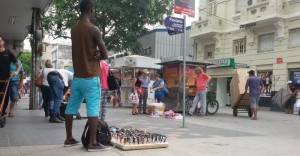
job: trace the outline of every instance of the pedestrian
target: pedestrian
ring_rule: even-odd
[[[53,93],[50,87],[48,82],[47,77],[50,72],[55,70],[50,60],[46,60],[45,63],[45,67],[41,69],[40,70],[37,76],[37,77],[41,77],[39,76],[43,75],[43,79],[41,89],[43,99],[44,103],[43,105],[45,113],[45,117],[47,117],[51,114],[52,108],[53,110],[54,100]]]
[[[108,94],[108,88],[109,90],[107,78],[108,76],[108,71],[109,67],[107,63],[105,62],[107,61],[101,60],[100,62],[101,72],[100,70],[101,76],[100,74],[101,86],[101,104],[100,115],[100,119],[103,121],[105,121],[106,111],[106,106]]]
[[[65,69],[57,69],[57,70],[49,72],[49,73],[47,76],[47,78],[48,82],[53,94],[54,102],[53,108],[51,112],[49,122],[52,123],[61,123],[66,120],[60,115],[60,108],[61,104],[63,101],[64,92],[64,88],[67,88],[69,83],[69,82],[73,80],[73,73]]]
[[[143,70],[143,72],[141,76],[138,78],[140,79],[142,83],[141,86],[143,93],[140,95],[139,100],[139,113],[147,114],[146,109],[147,102],[148,96],[148,86],[150,83],[150,79],[148,75],[149,74],[148,70]]]
[[[10,79],[9,89],[10,101],[10,107],[8,116],[10,117],[14,117],[14,108],[16,104],[19,100],[20,96],[19,95],[19,89],[22,89],[23,85],[23,80],[25,76],[24,70],[22,65],[21,61],[18,60],[19,66],[20,64],[20,69],[19,74],[15,76]],[[11,63],[10,67],[10,71],[12,72],[16,72],[17,68],[15,64],[13,63]]]
[[[155,72],[154,77],[155,81],[152,86],[151,88],[154,92],[155,91],[154,97],[155,95],[156,102],[161,103],[159,102],[164,102],[164,100],[166,96],[164,92],[165,88],[164,80],[161,77],[160,79],[160,75],[156,73]]]
[[[38,88],[38,95],[39,99],[38,97],[38,103],[39,109],[42,109],[43,105],[43,98],[42,93],[40,88]]]
[[[206,99],[207,89],[207,85],[211,79],[211,77],[203,71],[203,70],[200,66],[196,66],[195,68],[195,72],[197,76],[195,79],[195,84],[194,84],[197,88],[197,92],[193,101],[193,102],[192,106],[187,114],[188,116],[192,116],[193,115],[197,105],[200,101],[200,117],[204,117],[206,113]]]
[[[17,76],[20,70],[20,66],[14,54],[9,50],[4,47],[5,44],[4,39],[1,35],[0,38],[0,81],[7,81],[10,77]],[[8,105],[9,101],[9,93],[7,93],[5,97],[2,95],[4,94],[0,94],[0,103],[4,99],[4,103],[1,116],[7,115],[6,114],[6,109]],[[16,69],[15,72],[10,72],[10,64],[13,63],[16,65]],[[6,87],[4,82],[0,82],[0,92],[3,92],[5,87]]]
[[[255,76],[255,72],[252,70],[251,70],[247,73],[249,73],[249,77],[246,82],[245,89],[245,95],[247,92],[249,86],[250,90],[249,96],[250,102],[250,106],[254,115],[255,116],[251,119],[253,120],[257,120],[257,112],[258,104],[260,97],[260,93],[264,92],[263,91],[264,86],[263,82],[260,78]]]
[[[64,145],[69,146],[78,145],[80,142],[73,138],[72,131],[73,119],[73,115],[76,115],[78,113],[81,103],[85,99],[86,101],[86,107],[88,120],[89,132],[89,141],[87,149],[89,151],[96,151],[103,150],[111,148],[97,142],[96,136],[97,130],[97,126],[99,114],[99,106],[101,98],[100,74],[100,70],[99,59],[107,59],[108,55],[104,44],[102,38],[100,31],[91,21],[95,11],[95,7],[92,0],[82,0],[80,3],[80,12],[81,12],[79,20],[76,24],[71,30],[72,52],[72,57],[74,68],[74,78],[71,85],[71,92],[70,99],[67,105],[65,113],[66,124],[66,132],[67,136]],[[98,47],[99,51],[96,51]]]
[[[142,77],[143,72],[144,71],[140,70],[136,73],[138,74],[134,77],[132,82],[133,82],[132,86],[133,85],[132,93],[135,93],[133,94],[137,93],[138,97],[140,98],[142,93],[143,93],[141,88],[142,82],[140,79],[141,75]],[[139,114],[138,111],[134,111],[133,113],[132,111],[132,115],[137,115]]]

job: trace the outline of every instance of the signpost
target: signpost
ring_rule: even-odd
[[[166,27],[168,31],[168,33],[169,35],[173,35],[181,33],[185,32],[184,31],[184,19],[183,19],[169,16],[165,18],[164,22]]]

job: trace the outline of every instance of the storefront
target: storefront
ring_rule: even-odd
[[[237,63],[236,64],[234,58],[228,58],[224,59],[212,60],[209,62],[215,65],[208,66],[207,69],[207,74],[211,76],[212,78],[208,86],[209,91],[211,92],[215,92],[216,94],[216,99],[219,103],[220,107],[224,107],[230,105],[230,82],[232,77],[235,73],[237,68],[249,68],[247,64]]]

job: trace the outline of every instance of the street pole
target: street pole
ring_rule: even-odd
[[[186,15],[184,15],[184,25],[183,40],[183,49],[182,47],[183,51],[182,53],[183,57],[183,100],[182,98],[183,106],[183,119],[182,128],[185,128],[185,111],[186,113],[185,106],[186,90]]]

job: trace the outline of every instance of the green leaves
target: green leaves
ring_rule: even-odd
[[[172,13],[173,0],[94,0],[96,9],[93,23],[98,26],[103,35],[104,40],[108,50],[112,50],[117,52],[122,51],[131,51],[134,53],[140,49],[140,46],[137,42],[137,38],[142,34],[148,30],[144,27],[147,25],[152,25],[163,21],[163,15]],[[66,38],[70,37],[67,32],[75,25],[80,15],[79,6],[79,0],[54,0],[53,5],[46,14],[43,20],[44,27],[48,30],[54,38],[64,37]]]
[[[26,51],[22,53],[18,58],[18,60],[20,60],[23,66],[25,73],[26,76],[30,76],[31,74],[31,69],[32,71],[31,64],[31,55],[32,53],[28,51]]]

